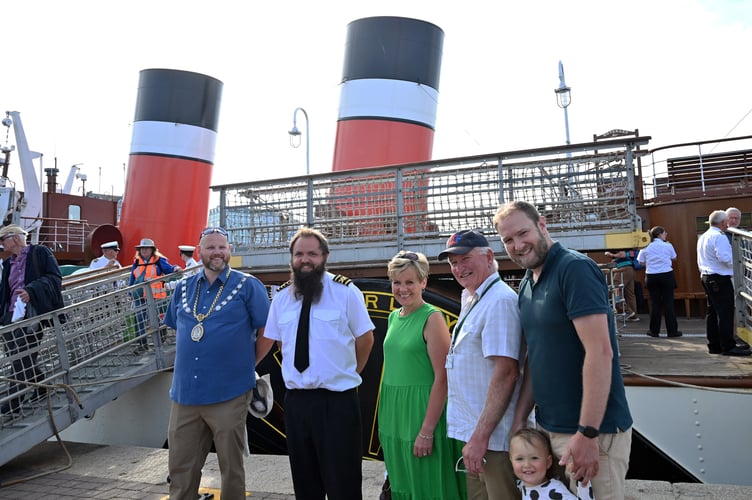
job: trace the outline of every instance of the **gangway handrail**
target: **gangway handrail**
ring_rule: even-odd
[[[124,279],[129,269],[103,272],[85,279],[65,279],[64,297],[67,305],[61,309],[0,327],[0,334],[6,339],[0,360],[0,405],[10,406],[0,421],[0,466],[53,435],[53,427],[62,430],[161,371],[170,369],[174,361],[174,332],[160,324],[161,315],[170,299],[172,288],[159,286],[181,278],[183,271],[131,286],[124,286]],[[13,348],[7,341],[15,335],[22,335],[29,343],[30,349]],[[82,408],[76,401],[63,387],[71,387],[79,391]],[[146,339],[150,348],[145,352],[136,351],[141,339]],[[136,324],[140,318],[144,324],[143,336],[136,337]],[[154,295],[152,287],[165,291],[165,297]],[[38,388],[50,388],[46,391],[38,392]],[[144,300],[134,300],[139,295]]]
[[[727,231],[732,235],[732,247],[734,267],[733,281],[735,296],[735,323],[737,327],[745,331],[748,339],[752,339],[752,231],[729,227]]]

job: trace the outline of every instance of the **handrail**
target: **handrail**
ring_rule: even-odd
[[[144,380],[131,378],[145,376],[172,366],[174,353],[174,332],[160,325],[160,316],[170,299],[171,287],[165,287],[166,297],[156,298],[152,292],[153,285],[178,279],[183,273],[175,273],[133,286],[126,286],[129,268],[85,277],[65,277],[63,295],[66,306],[61,309],[1,327],[0,332],[5,340],[0,360],[0,404],[6,410],[0,420],[0,465],[52,436],[55,428],[61,430]],[[137,351],[141,339],[146,340],[150,348],[147,352]],[[143,335],[137,338],[139,320],[143,325]],[[7,339],[20,339],[25,341],[11,344]],[[71,390],[80,392],[80,399],[75,397]],[[135,296],[143,296],[144,300],[135,300]],[[51,418],[55,421],[52,426],[47,420]]]
[[[220,208],[209,215],[213,222],[229,229],[235,249],[252,254],[262,251],[283,251],[293,232],[301,225],[315,226],[325,232],[333,245],[377,245],[441,239],[461,228],[473,227],[487,234],[493,233],[492,217],[501,202],[521,198],[535,204],[558,234],[573,233],[632,233],[641,229],[635,203],[635,158],[643,153],[637,149],[651,139],[645,136],[455,158],[216,186],[211,187],[220,196]]]

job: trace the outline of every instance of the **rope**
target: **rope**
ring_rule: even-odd
[[[684,383],[665,379],[640,373],[631,369],[626,365],[622,364],[621,366],[622,372],[637,376],[649,380],[663,383],[669,385],[679,387],[702,390],[714,392],[749,395],[752,391],[749,390],[739,389],[717,388]]]
[[[0,377],[0,381],[3,381],[31,386],[40,389],[45,389],[45,396],[47,400],[48,419],[52,428],[56,440],[67,457],[67,463],[61,467],[29,476],[0,482],[0,488],[2,488],[36,479],[67,470],[73,465],[73,459],[70,453],[60,435],[53,417],[52,398],[48,397],[51,390],[54,391],[61,389],[68,393],[80,409],[84,409],[76,389],[92,385],[100,385],[104,383],[122,381],[154,375],[164,372],[171,371],[173,367],[169,367],[136,375],[119,377],[91,382],[75,384],[67,384],[63,383],[51,384],[43,384],[26,381],[21,381],[6,377]]]

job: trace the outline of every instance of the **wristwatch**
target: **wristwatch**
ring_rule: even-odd
[[[585,437],[590,438],[595,438],[599,436],[599,431],[597,428],[589,426],[578,426],[578,432],[582,433]]]

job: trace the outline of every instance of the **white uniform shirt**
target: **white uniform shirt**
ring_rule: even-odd
[[[327,272],[324,277],[324,285],[320,301],[311,305],[309,340],[309,367],[301,373],[295,368],[294,363],[297,329],[303,300],[296,298],[292,285],[282,289],[274,296],[265,328],[264,337],[282,342],[282,374],[287,389],[324,389],[340,392],[359,386],[362,380],[358,373],[355,349],[355,339],[375,329],[368,313],[362,293],[354,284],[344,285],[333,281],[333,275]]]
[[[89,269],[100,269],[105,267],[111,262],[105,257],[100,255],[100,257],[93,259],[90,264]],[[118,260],[114,260],[114,268],[118,268],[122,267]]]
[[[448,436],[467,443],[472,435],[485,404],[488,390],[496,362],[488,357],[495,356],[505,356],[519,361],[522,342],[522,335],[517,294],[503,281],[492,284],[499,276],[493,273],[481,285],[476,292],[477,297],[482,297],[471,310],[470,294],[464,289],[462,296],[462,309],[458,323],[462,322],[460,331],[456,333],[451,368],[447,368],[448,392],[447,417]],[[505,414],[489,439],[489,450],[508,451],[509,434],[519,394],[521,380],[520,376]]]
[[[658,274],[672,271],[672,260],[678,257],[672,244],[656,237],[648,246],[640,250],[636,259],[645,267],[646,274]]]
[[[698,240],[697,247],[697,262],[701,275],[712,274],[718,274],[728,276],[733,276],[733,270],[732,247],[725,234],[717,226],[711,226],[706,232],[702,234]]]

